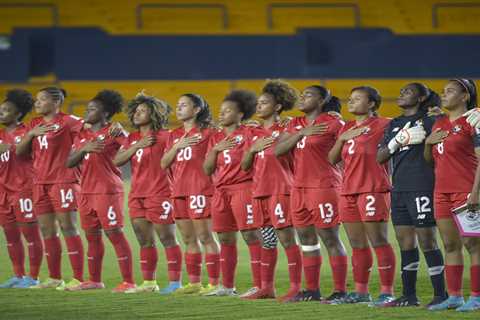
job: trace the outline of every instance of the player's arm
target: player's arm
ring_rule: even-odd
[[[211,149],[207,154],[207,155],[203,164],[203,169],[205,173],[205,174],[209,176],[213,174],[216,168],[216,162],[218,154],[223,151],[231,149],[235,146],[235,140],[230,138],[226,138],[215,144]]]
[[[181,149],[197,144],[201,139],[201,137],[196,135],[188,137],[187,138],[185,135],[181,137],[177,143],[173,144],[171,148],[164,154],[161,160],[161,165],[162,169],[164,169],[169,168],[174,161],[178,151]]]
[[[30,153],[31,149],[31,145],[34,138],[45,134],[54,129],[53,126],[49,126],[40,124],[41,125],[38,125],[32,129],[26,134],[23,137],[16,147],[16,155],[20,156],[23,155]]]
[[[279,141],[276,146],[274,152],[277,157],[281,156],[286,154],[292,150],[300,140],[307,136],[314,135],[319,135],[324,133],[328,130],[328,126],[322,123],[320,124],[312,124],[308,126],[303,128],[297,132],[292,134],[285,133],[280,136]]]
[[[424,153],[424,157],[427,163],[432,164],[433,164],[432,148],[437,144],[443,142],[446,137],[447,137],[448,133],[447,131],[443,131],[439,128],[438,128],[430,134],[426,139],[425,142]]]
[[[365,128],[362,127],[358,128],[352,128],[346,131],[339,136],[331,150],[329,152],[328,157],[329,161],[331,164],[335,164],[341,161],[341,155],[343,147],[343,146],[347,141],[356,137],[361,134],[364,130],[364,129]]]
[[[119,167],[124,165],[128,162],[130,161],[131,157],[135,155],[136,152],[140,149],[150,146],[154,144],[156,140],[154,136],[146,136],[140,140],[126,149],[120,149],[113,160],[114,165]]]
[[[72,150],[67,160],[66,165],[68,168],[72,168],[77,166],[81,163],[85,156],[86,155],[90,153],[97,153],[101,152],[104,148],[104,143],[100,141],[91,141],[85,144],[84,146],[77,150],[73,149]]]
[[[479,207],[479,203],[480,181],[480,162],[477,165],[474,182],[470,196],[467,202],[470,209],[473,210],[477,210]],[[475,153],[478,161],[480,161],[480,146],[475,148]]]
[[[246,171],[250,170],[253,164],[255,156],[257,153],[262,151],[271,146],[274,142],[274,138],[272,137],[263,137],[258,139],[257,139],[249,149],[245,152],[241,162],[241,166],[242,170]]]

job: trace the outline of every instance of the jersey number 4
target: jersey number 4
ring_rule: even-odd
[[[37,137],[40,149],[48,149],[48,145],[47,136],[45,135],[41,136],[39,136]]]

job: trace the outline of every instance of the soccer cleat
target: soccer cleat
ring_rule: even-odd
[[[370,307],[382,307],[387,303],[391,302],[395,300],[395,298],[393,295],[389,294],[381,293],[379,296],[376,300],[374,300],[367,305]]]
[[[425,306],[427,309],[434,305],[435,305],[439,304],[448,299],[448,295],[449,294],[445,293],[445,296],[434,296],[431,302],[429,303]]]
[[[160,289],[159,293],[163,295],[171,294],[177,290],[182,287],[180,281],[171,281],[167,287]]]
[[[385,303],[381,306],[379,307],[416,307],[420,305],[418,298],[414,295],[410,296],[402,296],[389,302]]]
[[[201,295],[206,295],[211,292],[216,290],[220,287],[217,285],[208,284],[206,287],[202,287],[202,288],[199,293]]]
[[[64,281],[61,279],[55,279],[49,278],[42,282],[37,285],[31,286],[30,289],[53,289],[59,287],[59,286],[62,287],[65,285]]]
[[[463,305],[457,308],[456,311],[463,312],[468,312],[478,310],[480,310],[480,296],[470,296],[469,300]]]
[[[114,293],[124,293],[129,290],[134,288],[137,286],[133,283],[123,282],[113,289],[112,290],[111,292]]]
[[[101,282],[85,281],[76,286],[65,288],[65,291],[78,291],[89,290],[104,289],[105,287],[104,283]]]
[[[75,279],[73,279],[67,283],[63,282],[64,283],[60,285],[55,288],[56,290],[61,291],[67,291],[72,288],[79,286],[81,283],[80,281],[74,278]]]
[[[32,277],[28,276],[24,276],[21,281],[13,286],[12,288],[17,288],[22,289],[29,288],[33,286],[37,285],[40,283],[39,280],[33,279]]]
[[[345,292],[341,292],[338,291],[334,292],[329,296],[321,301],[322,304],[331,304],[338,300],[344,299],[347,295],[347,293]]]
[[[153,280],[149,281],[145,281],[140,285],[130,289],[129,289],[124,292],[128,294],[133,293],[140,293],[157,292],[159,291],[159,287],[157,284],[156,280]]]
[[[253,294],[257,293],[257,292],[261,289],[257,287],[253,287],[249,289],[244,293],[239,296],[241,298],[246,298]]]
[[[277,298],[277,302],[278,301],[282,303],[289,302],[298,294],[299,294],[300,290],[296,288],[290,288],[288,292],[284,295]]]
[[[343,299],[338,299],[334,301],[333,300],[330,304],[338,305],[339,304],[351,304],[364,303],[368,303],[372,302],[372,299],[369,293],[363,293],[351,292],[346,295]]]
[[[204,294],[204,296],[210,296],[208,297],[217,296],[236,296],[238,295],[235,288],[225,288],[222,286],[218,286],[218,288],[217,289],[210,292],[211,293]]]
[[[450,296],[449,298],[438,304],[433,305],[428,308],[428,310],[433,311],[438,311],[452,309],[456,309],[464,305],[464,298],[461,296]]]
[[[201,283],[188,283],[187,285],[178,289],[173,293],[176,294],[180,294],[178,295],[187,294],[199,294],[203,287],[202,287]]]
[[[16,285],[20,283],[22,281],[22,277],[18,277],[14,276],[15,277],[12,277],[6,281],[4,283],[0,284],[0,288],[4,289],[7,288],[12,288]]]
[[[263,299],[274,299],[275,297],[275,290],[272,288],[268,289],[261,289],[254,293],[248,296],[243,298],[244,299],[250,300]]]
[[[292,298],[288,300],[284,300],[283,302],[298,302],[317,301],[321,301],[321,295],[319,290],[305,290],[307,289],[299,291],[293,298]]]

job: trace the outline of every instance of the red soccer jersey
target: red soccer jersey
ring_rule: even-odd
[[[290,154],[280,157],[276,157],[274,153],[274,144],[272,146],[256,154],[254,160],[254,166],[253,183],[254,181],[253,198],[262,197],[274,195],[289,194],[293,182],[292,169],[292,159]],[[247,143],[246,151],[253,145],[258,138],[265,137],[274,137],[277,141],[279,136],[285,129],[285,128],[276,123],[269,128],[260,128],[255,131],[255,135]]]
[[[341,194],[346,195],[373,192],[388,192],[391,188],[388,173],[388,166],[379,164],[376,159],[378,146],[383,137],[385,128],[389,125],[390,119],[375,117],[371,117],[359,125],[354,121],[349,121],[340,131],[338,135],[339,136],[346,131],[354,127],[360,127],[365,128],[365,132],[355,138],[347,141],[343,146],[341,155],[344,162],[344,170],[342,188]]]
[[[90,153],[86,155],[80,165],[81,176],[80,177],[80,186],[82,194],[111,194],[123,192],[123,184],[121,172],[113,163],[113,159],[121,146],[126,134],[119,137],[111,137],[109,134],[110,125],[109,125],[95,132],[88,129],[82,130],[75,139],[74,149],[78,150],[83,147],[86,143],[96,140],[105,142],[105,146],[102,152],[98,153]]]
[[[205,195],[209,196],[213,194],[213,187],[211,178],[204,173],[203,168],[203,163],[206,156],[210,136],[216,132],[212,129],[200,129],[195,127],[187,133],[187,137],[196,135],[200,135],[201,139],[198,144],[182,149],[178,151],[175,159],[170,168],[172,173],[172,197],[183,197],[191,195]],[[170,134],[167,149],[168,150],[186,133],[184,128],[182,127],[173,130]]]
[[[467,123],[465,117],[461,117],[452,122],[445,116],[438,119],[432,128],[432,132],[438,129],[448,131],[448,135],[442,143],[433,146],[432,151],[435,168],[435,192],[444,193],[453,193],[470,192],[473,186],[475,174],[477,166],[477,158],[475,152],[475,148],[480,147],[480,137],[479,133]]]
[[[167,171],[161,168],[160,163],[164,153],[165,153],[169,134],[167,130],[160,130],[152,133],[156,138],[156,142],[151,146],[137,150],[136,154],[130,159],[131,169],[131,188],[129,198],[142,198],[156,196],[170,197],[171,193],[170,186],[170,177]],[[144,137],[137,131],[129,135],[122,147],[126,149]]]
[[[27,129],[22,123],[13,130],[14,131],[9,132],[4,129],[0,131],[0,143],[9,144],[13,146],[7,151],[0,155],[0,188],[8,192],[19,192],[25,190],[32,190],[33,166],[31,155],[23,156],[16,156],[15,151],[15,144],[19,143]]]
[[[315,124],[323,123],[329,126],[326,133],[319,135],[315,135],[303,137],[292,150],[294,160],[294,173],[293,186],[301,188],[336,188],[340,186],[342,177],[341,172],[338,167],[329,163],[328,158],[328,154],[335,143],[338,132],[344,126],[343,122],[337,118],[326,113],[321,113],[314,121]],[[312,123],[305,116],[292,119],[288,126],[289,133],[295,133]]]
[[[78,169],[68,169],[65,164],[68,157],[76,135],[79,133],[83,126],[83,121],[76,117],[59,112],[51,122],[47,122],[41,117],[34,118],[28,126],[28,131],[40,124],[53,125],[56,129],[42,136],[35,137],[32,141],[32,148],[34,172],[34,184],[74,183],[78,181]]]
[[[253,170],[245,171],[241,169],[241,161],[247,145],[246,142],[254,136],[254,132],[258,129],[241,125],[231,134],[228,136],[234,138],[236,142],[236,146],[229,150],[225,150],[217,154],[216,163],[216,168],[212,178],[213,183],[216,188],[227,185],[234,185],[249,181],[252,181],[253,175]],[[213,134],[210,138],[208,145],[208,152],[219,142],[227,137],[227,134],[222,130]]]

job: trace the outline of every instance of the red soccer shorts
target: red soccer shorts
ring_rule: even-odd
[[[257,198],[253,198],[253,211],[256,212],[263,216],[264,222],[264,226],[268,225],[272,225],[276,229],[280,229],[292,226],[291,216],[290,211],[290,195],[274,195],[265,197]]]
[[[115,194],[83,194],[78,197],[79,201],[79,210],[81,223],[83,230],[94,229],[98,229],[102,228],[106,230],[123,227],[124,223],[123,206],[123,193],[117,193]]]
[[[173,203],[174,211],[174,219],[189,219],[193,220],[202,219],[209,219],[211,214],[210,213],[211,209],[210,206],[211,200],[211,196],[199,195],[193,195],[185,197],[177,198],[172,199]]]
[[[213,230],[216,232],[227,232],[248,230],[260,228],[263,224],[263,217],[260,213],[253,210],[252,201],[251,183],[244,183],[244,184],[232,186],[224,187],[220,189],[216,189],[212,198],[212,202],[211,206],[212,210],[212,220]]]
[[[29,223],[37,221],[36,217],[34,214],[33,209],[32,190],[26,190],[16,194],[4,192],[0,192],[0,225],[4,225],[17,222],[22,223]]]
[[[172,201],[169,197],[161,196],[151,196],[153,197],[135,198],[130,198],[128,204],[129,210],[129,214],[131,219],[140,218],[144,218],[151,222],[155,224],[173,224],[174,222]]]
[[[66,184],[46,184],[34,185],[33,190],[33,199],[34,211],[36,215],[40,215],[50,213],[65,213],[77,210],[77,203],[76,198],[80,189],[78,184],[74,183],[68,183]]]
[[[452,219],[453,215],[452,210],[466,203],[470,193],[434,193],[434,213],[435,219]]]
[[[348,222],[352,223],[357,222],[373,222],[388,221],[389,219],[390,205],[391,201],[389,192],[383,192],[381,193],[365,193],[350,195],[341,195],[339,203],[340,211],[340,218],[341,222]]]
[[[338,200],[337,190],[332,188],[328,189],[306,188],[297,188],[293,187],[291,193],[291,216],[294,227],[304,227],[313,225],[317,228],[331,228],[339,224],[338,212],[338,208],[337,204]]]

